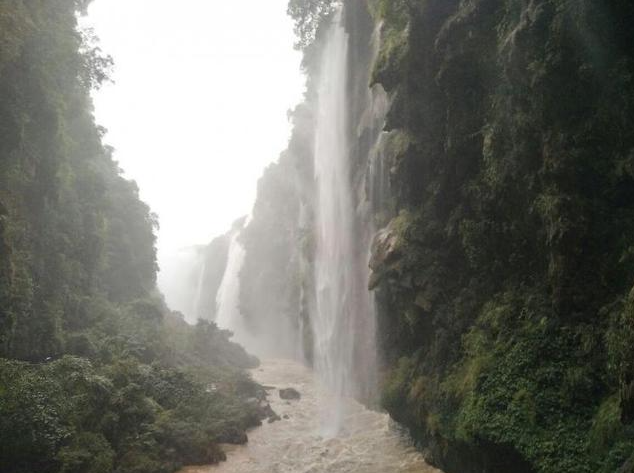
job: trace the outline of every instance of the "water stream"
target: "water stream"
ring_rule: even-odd
[[[316,187],[316,220],[315,279],[316,310],[311,319],[314,338],[314,363],[316,372],[335,396],[368,398],[375,380],[375,348],[373,344],[375,333],[372,297],[365,286],[367,267],[367,254],[361,242],[352,192],[350,154],[350,128],[348,112],[348,53],[349,39],[342,22],[342,10],[336,14],[323,49],[318,85],[318,104],[314,156]],[[343,424],[345,403],[336,403],[324,420],[324,428],[335,436]]]
[[[241,228],[235,228],[231,233],[226,268],[221,283],[218,289],[216,301],[216,317],[215,321],[218,327],[232,331],[235,334],[232,340],[252,350],[253,342],[252,337],[245,328],[243,318],[240,312],[239,307],[240,288],[239,273],[242,267],[245,256],[245,251],[239,240]]]
[[[204,319],[205,317],[203,306],[204,289],[204,285],[206,270],[206,261],[203,256],[203,260],[200,266],[196,287],[196,291],[194,301],[194,314],[197,319]]]
[[[411,444],[406,434],[387,415],[369,410],[350,398],[344,398],[346,415],[338,436],[332,437],[321,435],[321,421],[324,410],[330,409],[335,402],[339,402],[319,380],[310,369],[296,362],[285,360],[265,360],[259,369],[253,370],[253,377],[261,384],[276,388],[269,391],[269,400],[273,409],[283,419],[272,424],[267,423],[249,432],[249,442],[244,446],[226,446],[228,460],[216,466],[184,468],[180,473],[442,473],[425,463],[421,455]],[[299,401],[285,401],[279,398],[278,389],[292,387],[302,393]]]

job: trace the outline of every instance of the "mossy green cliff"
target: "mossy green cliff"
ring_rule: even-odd
[[[629,24],[634,18],[634,9],[629,2],[567,1],[430,1],[384,1],[371,4],[376,19],[383,22],[382,46],[372,75],[394,98],[385,129],[397,133],[401,144],[390,157],[392,200],[399,214],[387,227],[392,247],[375,264],[374,282],[381,305],[380,315],[383,352],[388,366],[382,402],[395,418],[408,425],[429,451],[430,458],[450,471],[506,471],[567,472],[617,472],[634,452],[632,416],[632,288],[634,277],[632,257],[634,196],[634,81],[634,42]]]

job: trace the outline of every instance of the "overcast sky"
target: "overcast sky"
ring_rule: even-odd
[[[105,141],[116,149],[115,156],[128,177],[137,180],[143,198],[160,217],[159,262],[178,248],[207,242],[228,230],[232,221],[250,211],[254,200],[257,180],[268,163],[275,160],[286,145],[290,130],[286,112],[300,102],[305,81],[299,70],[300,56],[293,48],[292,22],[286,15],[287,0],[95,0],[82,23],[92,27],[101,40],[101,48],[115,59],[114,84],[106,86],[94,95],[97,122],[109,130]]]

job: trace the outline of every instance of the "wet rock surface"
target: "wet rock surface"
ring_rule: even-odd
[[[395,220],[392,220],[388,226],[377,233],[372,244],[371,251],[371,255],[369,265],[371,272],[368,284],[369,289],[375,289],[392,271],[392,267],[398,262],[402,255],[398,233],[396,227]]]
[[[292,388],[285,388],[279,390],[279,395],[281,399],[288,400],[299,400],[301,397],[301,395],[296,389]]]

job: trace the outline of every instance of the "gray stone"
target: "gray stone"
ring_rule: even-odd
[[[280,398],[286,400],[299,400],[301,397],[300,393],[295,389],[293,388],[287,388],[283,389],[280,389],[279,394]]]

